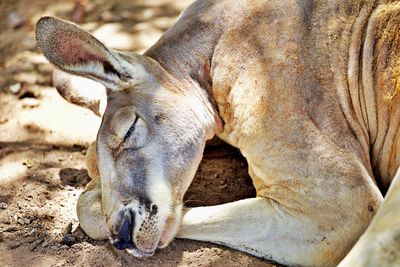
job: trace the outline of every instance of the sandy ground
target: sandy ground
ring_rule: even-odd
[[[75,211],[76,200],[89,178],[85,169],[84,160],[87,147],[95,138],[101,120],[89,111],[70,104],[61,98],[52,86],[51,79],[52,68],[36,48],[33,31],[35,22],[43,15],[53,15],[78,22],[107,44],[116,49],[142,52],[158,39],[161,34],[174,23],[180,13],[191,1],[184,0],[174,1],[165,0],[111,1],[94,0],[90,1],[62,1],[24,0],[14,1],[0,0],[0,34],[0,256],[0,266],[275,266],[266,262],[242,253],[212,244],[185,240],[175,240],[168,248],[156,252],[153,258],[142,260],[136,259],[124,252],[116,250],[106,242],[91,240],[80,230]],[[247,172],[247,164],[238,151],[215,140],[206,149],[205,154],[194,181],[185,198],[188,206],[212,205],[253,196],[255,192]]]

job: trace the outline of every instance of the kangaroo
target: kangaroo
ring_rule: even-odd
[[[280,264],[300,266],[335,266],[344,258],[367,228],[383,201],[382,193],[388,189],[399,166],[399,144],[400,14],[400,1],[322,1],[205,0],[194,2],[182,15],[176,24],[163,35],[160,40],[142,55],[112,50],[75,24],[51,17],[42,17],[37,24],[36,33],[38,46],[51,63],[64,72],[92,79],[105,87],[107,102],[95,145],[88,150],[87,164],[92,180],[78,200],[77,211],[81,227],[93,239],[109,239],[114,246],[138,257],[151,257],[157,248],[166,247],[175,237],[211,242],[224,245]],[[183,208],[182,200],[200,162],[206,141],[216,135],[239,149],[248,162],[257,197],[209,207]],[[351,262],[365,246],[358,244],[344,261]],[[393,191],[395,196],[400,186],[397,178]],[[101,114],[96,105],[89,104],[92,109]]]

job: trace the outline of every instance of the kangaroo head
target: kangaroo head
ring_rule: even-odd
[[[102,207],[108,227],[110,240],[118,249],[126,249],[135,256],[151,256],[157,247],[164,247],[172,240],[180,224],[183,195],[193,178],[201,158],[206,140],[214,135],[215,120],[213,110],[206,96],[198,92],[195,96],[188,93],[191,83],[186,83],[173,78],[153,59],[133,53],[122,53],[109,49],[87,32],[72,23],[49,17],[44,17],[38,22],[36,30],[37,42],[44,55],[57,67],[66,72],[90,78],[103,84],[107,91],[107,104],[97,138],[97,153],[102,189]]]

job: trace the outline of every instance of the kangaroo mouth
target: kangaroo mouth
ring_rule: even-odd
[[[127,248],[126,250],[127,252],[135,257],[140,258],[147,258],[153,256],[155,252],[155,250],[151,251],[152,252],[142,251],[137,248]]]
[[[126,250],[127,252],[135,257],[141,258],[145,258],[153,256],[157,247],[154,248],[154,249],[147,251],[146,251],[139,249],[130,239],[128,243],[124,240],[119,238],[115,239],[110,238],[111,242],[112,245],[116,248],[120,250]]]

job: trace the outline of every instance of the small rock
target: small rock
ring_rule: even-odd
[[[63,245],[59,248],[64,249],[69,249],[69,246],[65,245]]]
[[[36,229],[32,229],[29,233],[30,234],[27,234],[31,236],[36,234],[37,230]]]
[[[30,224],[31,220],[30,222],[30,219],[26,218],[22,218],[22,219],[24,222],[24,224]]]
[[[65,245],[70,246],[74,245],[76,242],[75,238],[70,234],[65,234],[63,238],[61,244]]]
[[[22,87],[21,83],[16,83],[9,86],[9,91],[13,93],[14,94],[18,94],[20,91]]]
[[[23,162],[23,166],[24,165],[28,168],[32,168],[33,167],[33,163],[32,160],[28,159],[27,160]]]
[[[24,225],[25,224],[25,220],[24,222],[23,218],[19,218],[18,220],[17,218],[17,222],[21,225]]]
[[[61,249],[57,246],[54,245],[50,247],[50,249],[55,251],[59,251]]]
[[[7,203],[1,202],[0,203],[0,209],[6,209],[8,207]]]
[[[7,17],[7,23],[9,27],[13,29],[18,28],[24,25],[25,21],[25,17],[17,12],[13,11],[14,12],[9,13]]]

